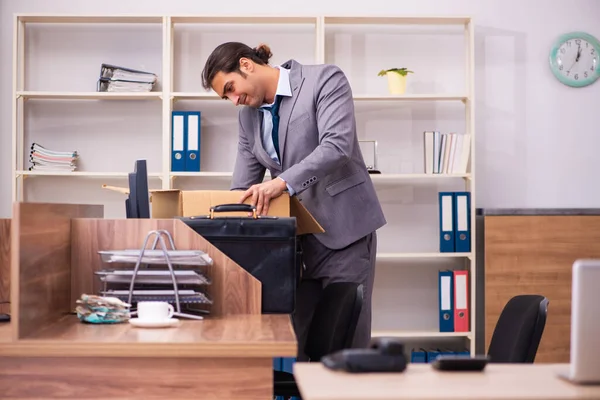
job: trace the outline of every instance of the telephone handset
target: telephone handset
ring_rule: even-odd
[[[404,353],[404,345],[395,338],[375,338],[371,343],[370,348],[358,349],[344,349],[325,356],[321,360],[324,366],[333,370],[341,370],[349,372],[403,372],[406,368],[407,362]]]

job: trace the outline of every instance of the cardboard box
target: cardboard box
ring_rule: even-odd
[[[243,192],[224,190],[191,190],[166,189],[151,191],[151,218],[167,218],[197,216],[210,214],[210,208],[217,205],[238,203]],[[324,229],[320,225],[296,197],[290,197],[288,193],[284,193],[270,202],[267,216],[296,217],[297,225],[297,234],[323,233]],[[247,216],[247,213],[218,213],[219,216]],[[251,199],[247,199],[244,203],[250,204]]]

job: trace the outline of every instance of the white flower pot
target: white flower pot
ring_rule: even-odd
[[[405,93],[406,87],[406,75],[401,75],[398,73],[392,71],[386,73],[388,80],[388,87],[390,94],[396,95],[400,95]]]

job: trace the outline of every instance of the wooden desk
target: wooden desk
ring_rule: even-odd
[[[269,399],[272,395],[273,357],[296,356],[296,342],[289,317],[285,315],[237,315],[200,321],[182,320],[180,326],[175,328],[153,329],[136,328],[127,323],[115,325],[92,325],[80,323],[75,316],[68,316],[29,338],[12,343],[7,338],[10,334],[5,323],[0,330],[0,374],[0,390],[3,399],[24,397],[78,399],[104,398],[119,399],[147,399],[151,398],[180,399]]]
[[[502,400],[533,400],[600,399],[600,386],[577,386],[556,377],[556,372],[568,365],[563,364],[489,364],[483,373],[438,372],[428,364],[410,364],[404,373],[366,374],[352,374],[328,370],[319,363],[296,363],[294,367],[294,374],[304,400],[431,400],[440,399],[483,400],[487,399]]]
[[[15,203],[11,225],[11,291],[11,323],[0,324],[0,396],[3,400],[13,398],[112,399],[245,399],[262,400],[272,398],[274,357],[294,357],[298,348],[289,315],[261,315],[261,283],[178,219],[103,219],[101,206]],[[213,303],[207,307],[211,313],[203,321],[183,319],[178,327],[159,329],[136,328],[127,323],[99,325],[81,323],[73,313],[76,299],[84,293],[98,293],[98,284],[93,273],[102,267],[98,251],[140,248],[149,231],[169,230],[177,250],[204,250],[213,260],[213,264],[200,267],[211,282],[204,290]]]
[[[290,319],[287,315],[259,315],[235,315],[220,317],[209,317],[202,321],[181,319],[178,326],[170,328],[151,329],[134,327],[128,323],[112,324],[91,324],[81,323],[76,316],[66,316],[27,339],[22,339],[15,342],[6,337],[0,339],[0,358],[7,356],[82,357],[169,357],[176,356],[182,358],[207,357],[224,358],[266,358],[295,356],[296,342]],[[8,324],[3,324],[0,334],[10,335]]]

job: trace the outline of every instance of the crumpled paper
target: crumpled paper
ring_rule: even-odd
[[[77,305],[76,310],[78,318],[83,322],[98,324],[110,324],[124,322],[130,320],[130,311],[131,305],[122,301],[115,297],[105,297],[94,295],[82,294],[81,298],[76,301]]]

